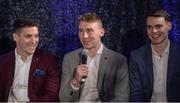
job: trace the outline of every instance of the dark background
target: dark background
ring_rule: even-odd
[[[104,26],[106,30],[106,34],[104,38],[103,37],[103,42],[107,47],[125,55],[128,57],[130,51],[140,46],[145,44],[148,40],[146,36],[146,28],[145,21],[147,10],[153,7],[164,7],[173,17],[173,29],[171,32],[170,37],[173,41],[180,42],[180,0],[0,0],[0,55],[5,53],[14,48],[14,44],[11,36],[13,28],[12,26],[14,22],[17,18],[26,16],[31,17],[38,21],[40,24],[40,43],[39,48],[41,48],[56,54],[62,59],[65,53],[69,52],[82,46],[81,45],[78,36],[78,28],[77,19],[78,15],[88,12],[94,12],[98,14],[102,17]]]

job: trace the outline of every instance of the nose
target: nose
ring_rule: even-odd
[[[88,38],[88,36],[87,32],[84,32],[83,34],[83,38]]]
[[[37,39],[36,41],[36,37],[32,37],[31,40],[32,43],[36,43]]]
[[[156,28],[152,28],[152,32],[155,33],[157,32],[157,29]]]

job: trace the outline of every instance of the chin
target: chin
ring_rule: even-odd
[[[84,46],[84,48],[89,49],[93,48],[90,46]]]
[[[83,45],[83,47],[87,49],[91,47],[87,45]]]
[[[28,52],[30,56],[31,55],[34,54],[35,50],[32,50]]]
[[[157,45],[161,44],[161,42],[152,42],[153,45]]]
[[[30,52],[27,54],[31,55],[35,53],[34,52]]]

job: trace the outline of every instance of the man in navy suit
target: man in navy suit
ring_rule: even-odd
[[[20,19],[16,21],[15,20],[14,28],[15,26],[15,30],[13,33],[13,38],[16,43],[16,47],[15,50],[1,56],[0,57],[0,102],[32,102],[36,101],[37,102],[48,101],[52,102],[53,101],[58,101],[59,88],[60,84],[59,68],[58,61],[56,57],[50,54],[38,49],[37,48],[39,41],[39,26],[37,23],[30,19]]]
[[[130,87],[130,101],[143,102],[161,102],[180,101],[180,62],[179,64],[180,58],[180,49],[178,45],[172,42],[168,39],[168,34],[172,27],[172,19],[170,15],[165,10],[161,9],[155,9],[149,12],[146,20],[147,28],[147,34],[151,42],[151,43],[148,44],[138,49],[131,52],[130,65],[129,65]]]

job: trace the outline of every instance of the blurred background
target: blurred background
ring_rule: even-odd
[[[173,41],[180,42],[180,0],[0,0],[0,55],[4,54],[13,49],[14,49],[15,45],[12,39],[13,24],[16,19],[20,17],[30,17],[34,19],[40,23],[40,43],[39,48],[46,50],[55,54],[62,59],[65,53],[69,52],[82,46],[81,45],[78,35],[78,28],[77,17],[82,14],[88,12],[94,12],[100,15],[103,20],[104,27],[106,30],[106,34],[103,39],[103,42],[107,47],[125,55],[128,59],[130,51],[139,47],[143,45],[148,42],[146,35],[146,25],[145,23],[147,11],[152,7],[162,7],[166,9],[173,17],[173,28],[169,36]]]

